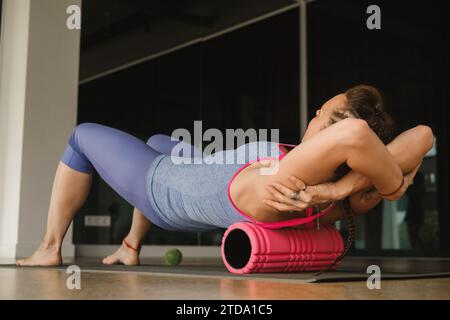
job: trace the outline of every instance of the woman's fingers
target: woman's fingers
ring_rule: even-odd
[[[298,198],[295,200],[291,198],[293,194],[295,191],[278,182],[273,182],[270,186],[274,188],[281,194],[285,196],[289,200],[284,200],[284,202],[297,205],[299,208],[303,209],[307,207],[307,205],[310,205],[312,200],[312,195],[307,193],[304,191],[300,191],[298,194]],[[277,200],[281,201],[281,197],[279,200],[277,197]]]
[[[314,195],[314,191],[313,187],[309,187],[309,190],[304,191],[300,191],[299,196],[300,200],[310,205],[315,204],[313,203]]]
[[[278,182],[274,182],[270,185],[273,187],[277,190],[282,194],[286,196],[287,197],[291,198],[292,196],[296,191],[289,188],[282,184]]]
[[[333,189],[336,184],[327,182],[307,187],[305,191],[300,192],[300,199],[305,202],[312,204],[316,204],[328,202],[335,200],[337,200],[333,195]]]
[[[279,190],[274,186],[270,185],[272,186],[267,187],[267,189],[272,196],[278,201],[276,202],[282,203],[286,205],[288,205],[300,211],[306,209],[308,205],[298,200],[294,200],[288,197],[287,197]]]
[[[268,191],[272,194],[277,201],[283,203],[293,206],[294,206],[298,209],[302,210],[306,208],[307,204],[303,203],[301,200],[297,200],[291,199],[291,197],[294,191],[290,189],[279,183],[274,183],[268,187]]]
[[[305,189],[306,188],[306,184],[300,179],[297,177],[293,175],[289,175],[291,176],[288,176],[288,179],[297,187],[297,191],[300,191]]]
[[[290,199],[292,201],[289,203],[296,203],[298,206],[300,202],[303,205],[309,204],[311,202],[312,198],[311,194],[308,193],[304,191],[295,191],[278,182],[273,182],[271,186],[272,186],[282,194],[286,197]],[[294,193],[294,192],[298,192],[298,198],[294,200],[294,199],[291,198]]]
[[[295,205],[295,201],[292,200],[288,198],[281,192],[278,189],[271,185],[270,184],[267,188],[267,189],[277,201],[291,206]]]
[[[294,206],[289,205],[282,203],[281,203],[271,200],[266,199],[262,201],[267,205],[275,209],[280,212],[294,211],[298,210],[298,208]]]

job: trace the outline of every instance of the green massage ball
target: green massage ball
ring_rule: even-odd
[[[174,248],[167,251],[165,255],[165,261],[167,265],[172,266],[176,266],[181,263],[182,259],[182,254],[180,250]]]

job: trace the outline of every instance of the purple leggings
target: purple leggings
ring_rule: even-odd
[[[152,222],[165,230],[176,230],[163,221],[155,213],[148,200],[146,192],[146,178],[148,169],[153,160],[160,154],[170,154],[173,147],[179,143],[185,142],[172,141],[170,136],[159,134],[151,136],[146,143],[139,139],[123,131],[96,123],[82,123],[77,126],[70,137],[67,147],[60,159],[66,165],[77,171],[90,174],[95,169],[105,182],[130,204],[137,208]],[[193,149],[190,154],[194,154]],[[194,147],[189,145],[190,149]]]

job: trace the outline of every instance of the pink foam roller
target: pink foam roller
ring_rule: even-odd
[[[288,228],[278,229],[270,229],[262,227],[250,222],[238,222],[229,227],[223,236],[221,249],[223,262],[230,272],[239,274],[265,272],[281,272],[314,271],[321,270],[327,267],[338,257],[342,254],[344,247],[341,235],[334,226],[322,225],[319,230],[315,228],[301,229]]]

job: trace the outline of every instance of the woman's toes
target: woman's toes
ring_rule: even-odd
[[[109,257],[105,257],[102,262],[104,263],[102,264],[105,264],[110,265],[118,262],[117,259],[116,259],[112,256],[107,256]]]
[[[113,263],[109,257],[105,257],[107,258],[104,258],[102,262],[104,263],[102,264],[111,265]]]

